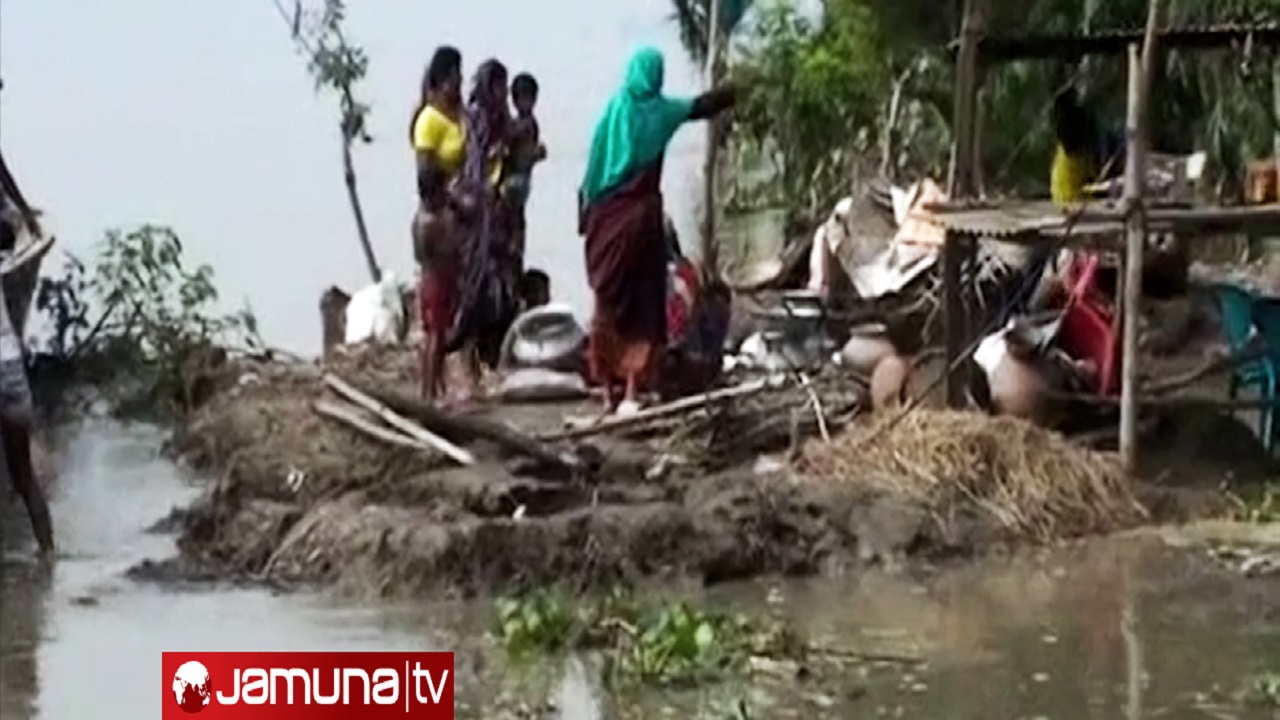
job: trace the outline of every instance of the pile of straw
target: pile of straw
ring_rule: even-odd
[[[1111,458],[1074,445],[1060,435],[1015,418],[960,412],[917,409],[905,417],[887,416],[837,437],[829,445],[814,441],[807,446],[800,465],[811,481],[853,483],[929,509],[939,521],[974,511],[989,518],[1011,537],[1042,542],[1131,526],[1147,517],[1117,463]]]

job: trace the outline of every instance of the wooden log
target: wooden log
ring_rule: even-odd
[[[615,430],[630,429],[651,421],[670,417],[702,408],[719,401],[750,396],[761,392],[769,387],[768,380],[761,379],[734,386],[684,398],[668,403],[644,409],[632,415],[607,417],[594,424],[543,436],[543,440],[562,439],[576,439],[601,434]]]
[[[466,439],[481,439],[492,442],[507,451],[540,461],[574,470],[583,468],[585,464],[575,453],[550,446],[506,424],[481,418],[450,415],[419,399],[403,392],[373,387],[363,384],[360,389],[393,410],[421,423],[429,429],[455,441]]]
[[[455,445],[415,423],[394,412],[381,403],[356,389],[334,375],[328,373],[323,377],[326,385],[352,402],[372,412],[389,425],[422,442],[438,450],[461,465],[474,465],[475,457],[468,451]]]
[[[369,437],[395,446],[428,451],[433,451],[430,447],[409,437],[385,428],[376,425],[361,417],[351,408],[324,400],[318,400],[313,405],[313,410],[320,415],[339,422]]]

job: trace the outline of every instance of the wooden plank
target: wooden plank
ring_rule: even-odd
[[[1083,56],[1124,54],[1130,44],[1141,42],[1144,36],[1143,30],[1102,32],[1093,34],[1064,34],[1040,33],[1017,36],[988,36],[983,38],[979,48],[982,57],[989,62],[1002,63],[1018,60],[1047,59],[1071,59]],[[1280,24],[1272,22],[1253,25],[1237,25],[1199,28],[1169,28],[1158,33],[1159,43],[1165,47],[1201,51],[1227,48],[1241,44],[1250,38],[1255,46],[1280,46]],[[958,50],[954,42],[951,47],[952,53]]]
[[[375,388],[365,383],[358,388],[396,412],[418,421],[431,430],[453,439],[461,438],[486,440],[499,446],[503,450],[574,470],[581,469],[586,466],[581,459],[572,452],[549,446],[526,434],[505,424],[481,418],[449,414],[417,398],[402,392],[380,388]]]
[[[313,410],[319,415],[339,422],[367,436],[395,446],[431,452],[431,447],[417,441],[412,438],[376,425],[360,417],[354,409],[336,403],[320,400],[313,403]]]
[[[368,410],[378,416],[389,425],[403,432],[407,435],[441,452],[462,465],[473,465],[475,461],[474,456],[469,452],[432,433],[421,426],[408,420],[392,411],[383,404],[354,388],[333,374],[325,374],[324,381],[329,387],[352,402]]]

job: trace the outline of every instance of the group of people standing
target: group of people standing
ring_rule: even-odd
[[[422,379],[424,396],[434,400],[444,393],[444,358],[448,353],[463,352],[474,392],[478,388],[482,365],[496,366],[502,338],[514,320],[531,280],[524,271],[525,211],[532,168],[547,156],[533,112],[539,91],[535,79],[523,73],[509,82],[506,67],[492,58],[479,66],[470,92],[464,103],[461,54],[450,46],[436,50],[423,79],[422,98],[411,127],[420,202],[413,226],[415,256],[420,265],[419,300],[424,333]],[[678,129],[688,121],[709,118],[732,105],[735,93],[726,87],[690,99],[663,95],[664,58],[655,48],[639,50],[628,64],[621,89],[611,98],[596,126],[578,198],[580,234],[584,235],[587,275],[596,300],[586,356],[591,379],[605,390],[607,412],[637,412],[641,392],[652,389],[669,341],[668,308],[673,252],[667,231],[660,182],[666,149]]]
[[[473,393],[479,389],[482,366],[496,367],[503,336],[517,314],[524,271],[525,205],[530,193],[532,168],[547,156],[533,112],[539,89],[533,76],[521,73],[508,85],[508,69],[493,58],[479,65],[470,94],[464,101],[461,52],[451,46],[438,47],[423,77],[420,102],[411,122],[410,137],[416,157],[419,206],[413,222],[414,255],[420,266],[419,308],[424,330],[422,378],[424,396],[435,399],[445,391],[444,357],[451,352],[463,352]],[[513,118],[510,106],[512,99],[517,111]]]

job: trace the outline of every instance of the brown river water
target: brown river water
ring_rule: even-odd
[[[460,717],[534,716],[582,719],[623,716],[741,718],[730,710],[745,701],[751,718],[887,717],[892,718],[1280,718],[1280,710],[1244,705],[1235,695],[1250,676],[1280,670],[1280,577],[1249,579],[1209,559],[1205,547],[1233,533],[1280,542],[1280,528],[1226,526],[1154,531],[975,562],[918,576],[870,572],[843,581],[771,581],[713,588],[705,601],[752,611],[778,611],[795,619],[809,635],[861,654],[888,658],[868,665],[856,686],[812,690],[797,682],[646,694],[621,711],[591,679],[590,661],[573,658],[539,670],[536,683],[502,663],[484,637],[488,605],[447,603],[369,608],[345,606],[322,595],[136,583],[123,574],[133,563],[172,552],[172,538],[146,529],[197,494],[200,484],[157,454],[161,436],[152,428],[96,421],[68,431],[60,441],[61,468],[53,500],[61,557],[49,568],[34,562],[21,505],[8,491],[0,495],[4,550],[0,560],[0,719],[9,720],[154,716],[162,699],[157,678],[164,650],[456,650]]]

